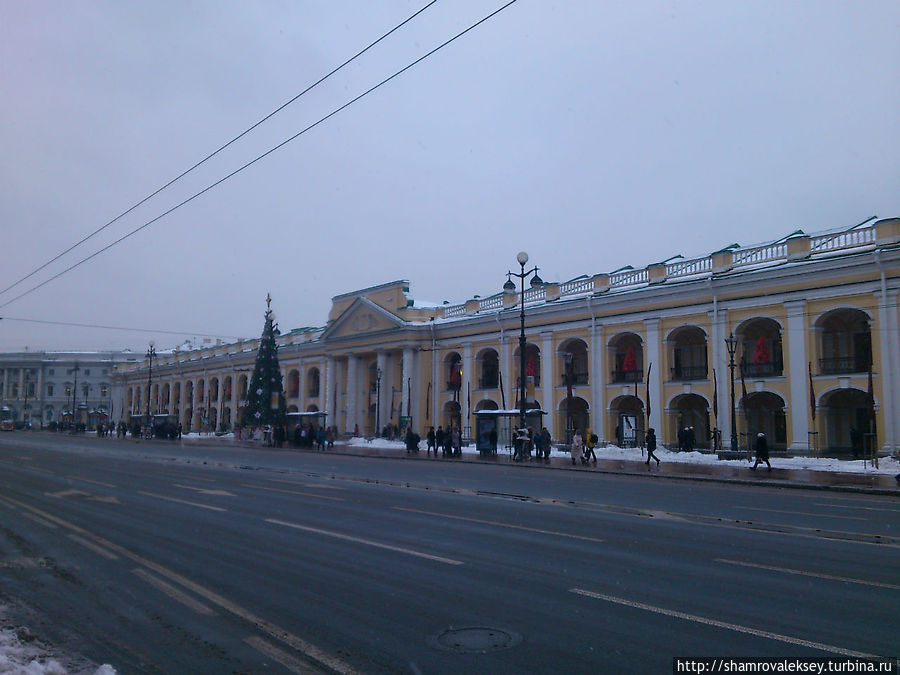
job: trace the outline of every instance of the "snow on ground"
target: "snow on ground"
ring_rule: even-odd
[[[896,457],[879,457],[879,468],[874,468],[871,463],[861,460],[843,460],[831,458],[801,457],[784,457],[772,454],[770,460],[774,468],[844,473],[874,473],[894,475],[900,473],[900,464]],[[659,449],[654,453],[664,462],[695,464],[704,464],[735,467],[745,467],[749,464],[746,459],[729,460],[719,460],[715,454],[696,452],[681,452]],[[622,448],[612,445],[595,448],[595,453],[600,460],[605,459],[632,461],[646,461],[646,453],[640,448]],[[347,444],[353,446],[401,450],[405,449],[405,442],[375,438],[368,440],[362,437],[350,438]],[[464,454],[478,454],[474,445],[470,444],[461,448]],[[567,456],[568,452],[554,448],[553,456]],[[419,446],[421,450],[427,449],[424,439]]]
[[[86,670],[72,670],[61,663],[57,658],[67,661],[62,657],[52,658],[48,655],[50,650],[38,642],[26,631],[24,643],[20,637],[21,631],[9,629],[0,629],[0,674],[11,675],[116,675],[116,670],[106,663],[98,668],[90,667]]]

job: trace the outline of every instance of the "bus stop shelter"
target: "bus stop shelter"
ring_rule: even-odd
[[[519,428],[521,415],[519,410],[507,410],[493,409],[475,411],[476,425],[476,447],[480,455],[485,456],[497,455],[497,448],[501,447],[511,454],[514,448],[515,430]],[[539,408],[527,409],[525,417],[527,427],[531,427],[538,434],[542,428],[544,411]],[[496,432],[496,445],[493,440],[494,436],[492,432]]]

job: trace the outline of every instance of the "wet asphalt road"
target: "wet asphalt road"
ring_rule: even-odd
[[[305,452],[206,447],[36,433],[0,435],[0,600],[41,636],[64,651],[114,665],[120,673],[408,672],[423,673],[672,672],[672,656],[898,655],[900,513],[896,498],[607,475],[437,461],[406,461]]]

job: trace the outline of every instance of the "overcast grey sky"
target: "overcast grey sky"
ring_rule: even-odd
[[[150,338],[163,348],[199,334],[258,337],[268,291],[282,329],[324,324],[333,295],[405,277],[416,300],[460,302],[499,291],[519,249],[527,250],[547,282],[655,262],[677,254],[702,256],[733,242],[748,244],[780,237],[798,228],[813,231],[852,225],[872,215],[900,217],[900,2],[623,2],[521,0],[391,82],[238,175],[75,270],[0,309],[0,350],[144,348]],[[429,1],[95,2],[0,0],[0,288],[5,288],[141,199],[270,112]],[[22,285],[0,295],[1,305],[159,214],[317,120],[505,3],[501,0],[440,0],[410,24],[195,172]],[[13,318],[144,328],[150,333],[78,328],[18,321]]]

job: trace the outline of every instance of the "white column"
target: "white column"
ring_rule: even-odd
[[[644,369],[645,377],[648,366],[651,362],[653,365],[648,384],[649,388],[651,413],[647,425],[657,430],[661,430],[661,413],[665,403],[661,399],[662,362],[661,358],[659,326],[661,321],[657,318],[645,320],[645,325],[647,334]]]
[[[789,408],[791,415],[791,443],[788,450],[807,452],[809,448],[809,438],[808,365],[806,343],[806,300],[784,302],[787,313],[788,363],[789,390],[790,394]]]
[[[322,382],[320,378],[320,397],[324,394],[324,401],[320,400],[322,404],[320,408],[327,413],[325,421],[325,426],[331,426],[337,422],[337,411],[333,410],[336,387],[335,359],[330,356],[325,359],[324,366],[324,390]]]
[[[435,346],[431,353],[432,361],[431,390],[431,399],[430,403],[431,407],[431,424],[436,427],[440,424],[438,398],[438,392],[440,387],[439,380],[439,352],[437,347]]]
[[[305,407],[305,377],[303,360],[299,358],[297,362],[298,376],[298,412],[305,412],[306,408]],[[249,375],[248,377],[248,383],[249,381]]]
[[[499,350],[499,367],[502,378],[502,382],[505,393],[501,393],[501,408],[502,406],[502,401],[506,401],[506,409],[515,409],[515,395],[513,392],[517,390],[516,383],[512,381],[511,374],[511,340],[503,334],[500,339]]]
[[[591,390],[591,397],[592,429],[599,439],[605,439],[604,430],[605,412],[606,406],[603,394],[605,390],[605,369],[604,364],[605,346],[603,342],[603,326],[595,323],[591,329],[590,352],[590,369],[589,378]]]
[[[881,447],[889,454],[896,454],[898,447],[898,430],[900,423],[897,405],[900,385],[900,354],[898,354],[898,329],[898,296],[900,290],[894,289],[883,292],[879,309],[880,342],[881,360],[879,376],[881,394],[878,409],[884,420],[885,438]]]
[[[551,438],[555,437],[555,431],[556,412],[554,402],[554,389],[556,383],[554,379],[554,364],[556,356],[552,346],[552,332],[542,332],[541,337],[541,378],[542,394],[541,407],[548,414],[543,417],[543,423],[551,434]]]
[[[347,380],[347,411],[345,431],[352,434],[355,425],[359,425],[359,407],[358,402],[359,384],[358,380],[359,364],[359,357],[353,354],[348,355]]]
[[[712,366],[715,370],[718,399],[717,403],[718,413],[715,422],[721,433],[722,447],[730,447],[731,431],[731,419],[730,398],[731,374],[729,366],[729,359],[725,340],[730,334],[727,330],[727,311],[720,308],[711,314],[711,358]]]
[[[385,351],[377,351],[376,356],[377,369],[380,371],[381,376],[380,383],[380,389],[376,394],[377,398],[376,427],[375,434],[378,435],[387,423],[390,412],[389,407],[385,408],[385,402],[388,398],[386,394],[389,390],[388,356]],[[438,387],[436,382],[436,388]]]

